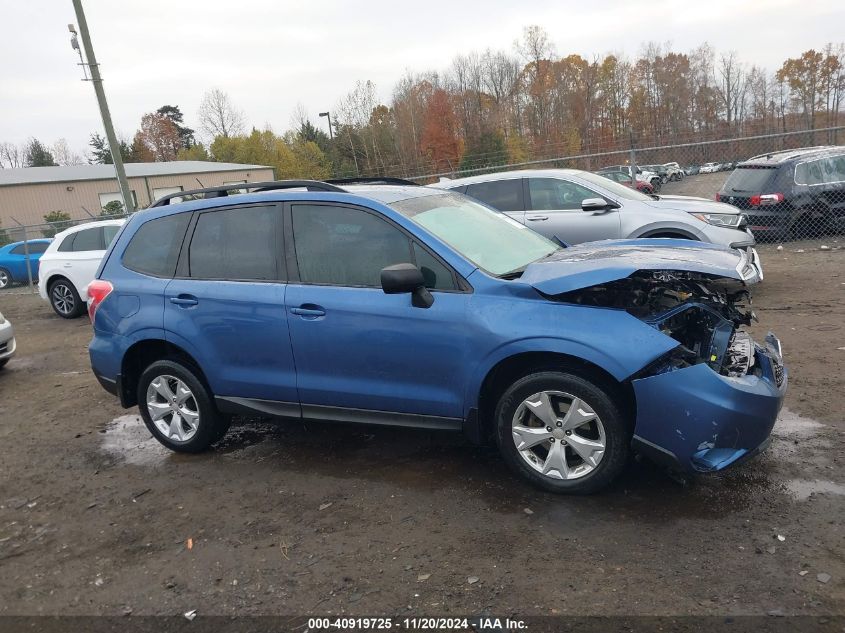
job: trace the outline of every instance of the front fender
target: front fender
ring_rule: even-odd
[[[702,232],[688,225],[680,225],[671,221],[656,221],[639,227],[628,237],[633,238],[646,238],[655,234],[666,233],[670,232],[685,236],[690,239],[705,242],[709,241],[706,235]]]
[[[475,366],[468,382],[465,399],[464,416],[468,415],[471,409],[478,407],[479,397],[484,380],[499,363],[509,358],[526,353],[546,353],[566,355],[585,361],[602,369],[618,381],[623,381],[656,359],[678,346],[677,342],[642,323],[646,331],[651,330],[655,336],[646,336],[635,360],[628,355],[615,355],[612,350],[604,350],[582,341],[552,337],[533,337],[514,340],[494,349]]]

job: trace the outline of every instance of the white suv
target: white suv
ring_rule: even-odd
[[[70,319],[81,316],[85,311],[87,299],[87,286],[95,278],[98,267],[109,245],[126,220],[119,219],[86,223],[68,229],[58,234],[41,257],[39,277],[39,292],[41,297],[50,302],[55,312],[61,317]]]

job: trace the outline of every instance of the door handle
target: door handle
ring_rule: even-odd
[[[529,221],[538,221],[549,220],[548,216],[530,216],[526,218]]]
[[[182,295],[170,298],[170,302],[176,305],[184,307],[194,306],[198,304],[198,300],[194,297],[189,295]]]
[[[68,262],[67,262],[63,264],[64,269],[65,268],[71,268],[72,266],[72,264]]]
[[[292,314],[298,315],[304,317],[312,317],[310,318],[325,316],[325,310],[316,306],[312,307],[297,307],[291,309]]]

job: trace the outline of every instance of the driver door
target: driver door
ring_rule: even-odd
[[[610,209],[599,211],[583,211],[581,205],[584,200],[604,197],[577,183],[559,178],[527,178],[525,222],[527,226],[549,238],[555,237],[568,244],[572,244],[607,239],[618,239],[620,235],[620,218],[618,209]]]

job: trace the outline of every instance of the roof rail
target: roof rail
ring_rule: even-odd
[[[350,178],[329,179],[324,182],[337,185],[352,184],[376,184],[393,185],[416,186],[422,186],[416,182],[404,179],[391,177],[348,177]]]
[[[841,146],[833,145],[819,145],[821,146],[816,146],[788,149],[780,150],[759,154],[745,160],[749,161],[762,158],[777,157],[788,154],[799,154],[812,152],[833,151],[841,149]]]
[[[345,190],[327,182],[312,180],[283,180],[252,183],[238,183],[178,192],[164,196],[156,200],[149,208],[169,205],[172,198],[181,198],[199,194],[203,194],[203,198],[228,197],[230,191],[252,190],[260,192],[297,188],[303,188],[309,191],[336,192],[345,192]]]

